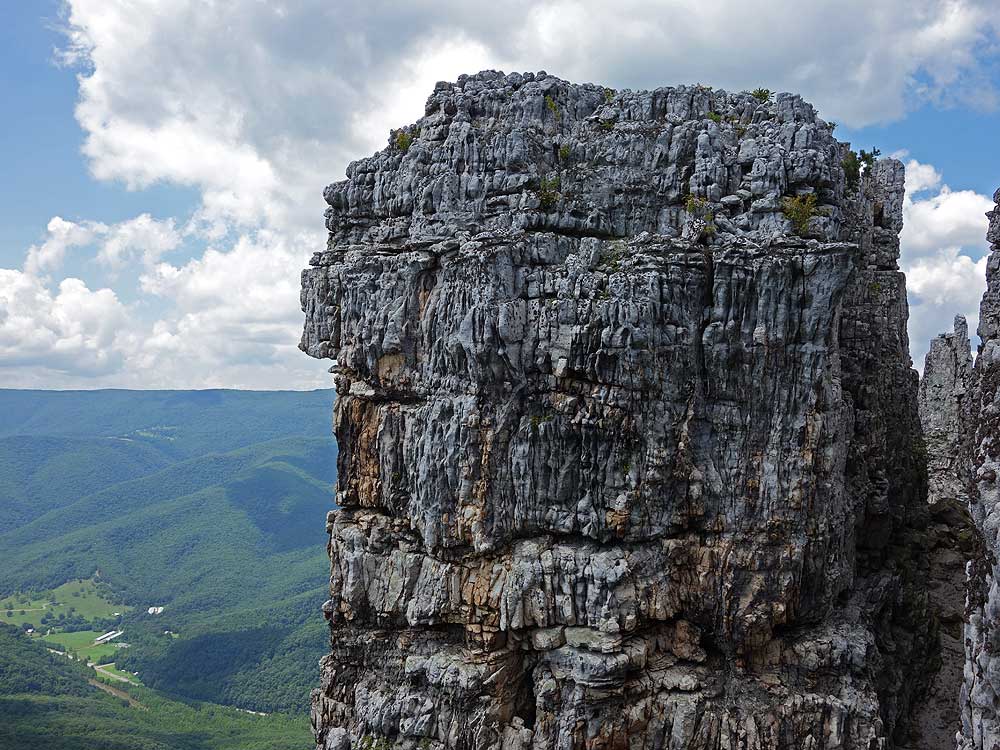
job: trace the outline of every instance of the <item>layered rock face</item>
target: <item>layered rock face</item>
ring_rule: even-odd
[[[928,540],[930,563],[929,575],[931,608],[940,626],[941,664],[915,717],[920,742],[915,747],[952,748],[961,726],[959,704],[965,659],[964,623],[966,604],[966,564],[981,553],[979,535],[969,513],[968,449],[970,445],[968,426],[969,392],[972,381],[972,361],[967,324],[963,316],[956,316],[953,331],[931,340],[918,393],[919,414],[923,428],[928,470],[928,500],[931,512]]]
[[[997,474],[1000,469],[1000,326],[1000,189],[993,197],[999,206],[988,214],[989,226],[987,237],[992,249],[987,266],[987,289],[981,304],[978,331],[981,341],[972,376],[971,396],[966,418],[968,442],[959,455],[968,459],[966,476],[970,491],[969,508],[982,542],[982,550],[968,563],[969,585],[965,634],[966,662],[961,700],[962,729],[961,750],[993,750],[1000,746],[1000,597],[997,560],[1000,549],[1000,488],[997,484]]]
[[[969,498],[966,459],[966,419],[968,390],[971,382],[973,364],[967,322],[963,316],[956,316],[953,332],[942,334],[931,341],[918,391],[918,408],[923,430],[927,457],[928,477],[928,497],[931,502],[958,501],[963,507],[968,506]]]
[[[917,382],[907,353],[905,284],[896,264],[903,192],[903,165],[884,159],[856,180],[842,166],[847,150],[808,104],[788,94],[771,101],[696,86],[619,93],[552,77],[488,72],[437,85],[418,124],[395,133],[384,151],[350,165],[347,180],[327,187],[329,243],[303,274],[304,351],[335,360],[339,509],[329,517],[331,651],[313,699],[313,727],[319,748],[732,750],[892,748],[906,741],[908,717],[933,668],[936,649],[926,589],[926,476],[918,452]]]

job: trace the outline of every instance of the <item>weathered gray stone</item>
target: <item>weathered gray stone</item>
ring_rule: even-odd
[[[319,747],[393,748],[791,750],[870,750],[898,745],[935,653],[926,589],[926,476],[918,453],[917,382],[908,357],[905,282],[896,265],[903,189],[902,164],[884,159],[849,189],[841,162],[846,149],[801,98],[781,93],[772,102],[697,86],[620,93],[537,74],[484,73],[437,85],[420,122],[393,135],[386,150],[350,165],[347,180],[327,187],[329,243],[303,274],[304,351],[336,360],[339,507],[330,519],[331,597],[325,608],[333,643],[312,706]],[[813,194],[820,208],[798,237],[782,209],[786,198]]]
[[[968,399],[972,375],[972,362],[967,324],[963,316],[956,316],[953,332],[939,335],[930,344],[918,393],[918,402],[928,466],[928,500],[931,510],[931,524],[929,528],[929,559],[930,605],[938,623],[941,648],[940,665],[925,695],[915,711],[912,748],[952,748],[961,726],[959,702],[963,679],[964,649],[963,623],[965,619],[966,595],[965,569],[968,561],[980,555],[979,535],[969,514],[969,465]]]
[[[954,323],[954,332],[940,335],[932,340],[927,355],[918,393],[919,411],[927,454],[928,474],[928,498],[930,502],[958,501],[965,508],[969,502],[966,451],[963,447],[966,437],[965,413],[968,408],[967,399],[973,365],[967,324],[964,316],[956,316]]]
[[[1000,452],[997,448],[1000,437],[1000,410],[997,405],[1000,394],[1000,206],[989,213],[987,240],[993,245],[987,264],[987,288],[981,304],[978,332],[981,340],[973,372],[966,426],[970,444],[964,455],[968,459],[969,509],[982,541],[982,550],[968,563],[969,585],[965,634],[966,661],[961,699],[962,727],[960,746],[961,750],[992,750],[1000,746],[1000,596],[997,554],[1000,549],[1000,489],[997,485],[997,473],[1000,468]],[[1000,205],[1000,189],[993,198]]]

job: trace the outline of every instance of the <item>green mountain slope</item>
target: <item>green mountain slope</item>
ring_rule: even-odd
[[[47,510],[55,510],[72,503],[77,499],[118,483],[144,476],[168,466],[175,461],[155,445],[121,438],[97,437],[91,438],[25,435],[0,439],[0,497],[4,498],[6,506],[0,514],[0,534],[40,517]]]
[[[219,390],[189,391],[140,391],[118,390],[79,391],[41,391],[0,389],[0,437],[27,435],[127,438],[152,444],[174,456],[186,458],[213,452],[224,452],[256,443],[294,435],[320,437],[330,436],[333,392],[329,390],[264,392]]]
[[[70,578],[87,577],[97,568],[107,575],[128,570],[128,587],[135,596],[173,579],[178,565],[214,566],[225,550],[242,550],[241,563],[275,551],[275,539],[279,539],[283,549],[311,546],[322,553],[324,515],[331,505],[334,468],[332,440],[322,438],[286,438],[219,454],[215,453],[177,463],[135,480],[118,483],[41,515],[33,521],[0,536],[0,592],[26,586],[48,588]],[[138,588],[130,585],[148,575],[153,577]],[[154,542],[156,550],[143,546]]]
[[[260,717],[205,703],[176,701],[153,690],[116,683],[117,696],[97,688],[93,672],[79,663],[48,653],[40,643],[26,638],[14,628],[0,624],[0,747],[57,750],[291,750],[309,745],[308,719],[304,716],[273,715]]]
[[[144,683],[180,697],[219,702],[259,711],[303,711],[316,678],[316,664],[326,647],[319,607],[324,598],[328,565],[325,555],[324,517],[332,505],[336,449],[328,430],[332,392],[289,394],[214,392],[100,392],[84,394],[80,405],[62,393],[0,391],[0,406],[15,415],[14,431],[63,429],[74,434],[0,436],[0,491],[12,500],[0,506],[0,596],[28,590],[42,591],[96,574],[131,608],[122,622],[130,645],[118,660],[130,671],[140,671]],[[86,429],[109,432],[132,429],[133,437],[76,434]],[[147,615],[150,606],[164,606],[162,614]],[[32,408],[14,405],[21,394]]]

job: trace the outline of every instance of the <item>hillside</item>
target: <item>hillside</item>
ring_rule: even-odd
[[[23,636],[16,628],[0,624],[0,733],[0,748],[46,748],[52,750],[104,749],[109,750],[290,750],[303,747],[308,741],[308,725],[305,718],[280,715],[262,717],[206,703],[175,701],[153,690],[134,686],[101,686],[86,666],[46,651],[42,645]]]
[[[166,391],[103,390],[91,391],[51,391],[0,389],[0,413],[4,414],[0,437],[18,436],[109,437],[152,445],[170,456],[187,458],[213,452],[223,452],[265,441],[292,436],[326,437],[331,433],[329,409],[334,394],[331,390],[300,391],[234,391],[230,390]]]
[[[0,520],[0,533],[16,528],[37,518],[48,510],[53,512],[81,497],[92,494],[112,485],[149,474],[170,465],[174,460],[155,445],[116,437],[77,437],[19,435],[0,438],[0,494],[6,501]]]
[[[323,519],[332,505],[336,452],[326,417],[316,418],[314,411],[329,412],[333,393],[157,392],[100,391],[83,393],[0,391],[0,406],[12,415],[0,438],[0,492],[11,500],[0,509],[0,597],[57,590],[66,583],[95,577],[123,611],[120,625],[111,617],[44,622],[11,599],[12,616],[0,609],[0,619],[27,627],[124,628],[129,648],[119,654],[118,663],[142,674],[143,683],[186,698],[215,701],[259,711],[296,711],[305,707],[325,641],[319,613],[326,576]],[[149,615],[147,608],[164,607],[162,614]]]

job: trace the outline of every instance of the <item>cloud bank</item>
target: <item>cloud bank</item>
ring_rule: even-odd
[[[978,323],[979,303],[985,289],[986,254],[988,250],[985,237],[988,222],[984,214],[995,206],[991,198],[968,190],[952,191],[936,168],[911,159],[906,161],[906,194],[903,207],[904,228],[901,233],[901,268],[906,274],[910,308],[909,327],[911,350],[916,365],[920,370],[931,338],[951,328],[952,316],[963,313],[973,333]]]
[[[64,7],[66,42],[59,60],[78,77],[77,120],[84,134],[83,155],[94,177],[135,191],[161,183],[196,189],[200,204],[192,215],[154,218],[152,210],[122,223],[52,219],[39,243],[27,249],[22,268],[0,270],[0,386],[316,387],[330,384],[323,368],[299,354],[298,271],[324,240],[322,186],[341,177],[349,160],[383,147],[391,128],[416,120],[435,81],[486,68],[552,71],[565,78],[633,88],[697,81],[734,89],[761,87],[802,92],[829,119],[855,126],[891,121],[926,103],[993,108],[1000,97],[989,75],[998,36],[998,18],[990,0],[940,0],[746,3],[732,0],[497,2],[283,2],[172,0],[69,0]],[[956,311],[972,312],[981,289],[985,195],[948,189],[935,167],[910,162],[903,263],[910,276],[914,350]],[[68,257],[84,259],[98,283],[60,275]]]

